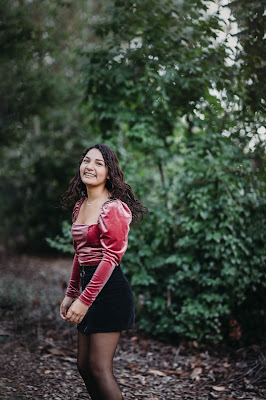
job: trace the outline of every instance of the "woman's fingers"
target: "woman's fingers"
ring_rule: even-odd
[[[66,314],[66,320],[72,323],[77,324],[81,322],[85,315],[88,309],[88,306],[85,305],[78,299],[74,301],[71,306],[68,310]]]
[[[75,324],[77,319],[77,317],[73,311],[72,312],[71,307],[67,312],[66,316],[66,320],[71,323]]]
[[[65,321],[66,319],[66,315],[68,310],[71,305],[75,300],[74,298],[70,298],[66,296],[65,297],[60,306],[60,315]]]
[[[68,310],[66,317],[66,320],[71,323],[76,324],[80,323],[84,317],[84,314],[79,314],[71,310]]]
[[[63,305],[61,303],[60,310],[60,316],[64,319],[66,319],[66,312],[65,307],[61,306]]]
[[[60,311],[60,315],[62,319],[66,320],[66,317],[65,312]]]

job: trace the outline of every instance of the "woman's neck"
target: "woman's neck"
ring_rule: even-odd
[[[89,188],[87,186],[87,194],[88,200],[89,202],[93,202],[100,199],[105,199],[107,200],[110,195],[110,194],[106,188],[99,187]]]

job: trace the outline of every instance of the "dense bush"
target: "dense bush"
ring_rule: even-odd
[[[227,138],[198,135],[181,150],[183,157],[180,172],[172,175],[172,181],[168,193],[169,201],[168,209],[161,207],[152,207],[150,216],[145,219],[136,231],[132,231],[130,245],[124,260],[126,270],[130,276],[135,293],[140,296],[140,303],[138,307],[138,326],[161,337],[179,335],[194,339],[218,341],[229,334],[229,320],[236,320],[245,326],[244,336],[263,336],[265,329],[265,307],[258,301],[265,292],[265,218],[264,214],[265,202],[260,193],[260,182],[257,182],[252,157],[245,154]],[[256,298],[257,310],[251,307]],[[254,318],[258,329],[254,332]],[[261,325],[257,326],[260,319]]]
[[[66,186],[80,152],[80,146],[86,146],[84,115],[77,106],[82,96],[82,89],[77,85],[81,60],[77,53],[79,44],[83,37],[83,27],[87,25],[84,19],[84,12],[88,7],[83,0],[72,4],[65,2],[8,1],[4,0],[1,4],[1,30],[0,34],[1,54],[0,71],[5,78],[0,81],[0,90],[2,106],[0,112],[1,137],[0,156],[3,161],[0,167],[0,198],[1,206],[0,213],[1,223],[0,232],[1,242],[12,249],[20,247],[39,250],[46,246],[44,238],[48,230],[53,234],[59,233],[60,221],[66,216],[59,207],[59,198]],[[86,39],[89,34],[86,28]]]

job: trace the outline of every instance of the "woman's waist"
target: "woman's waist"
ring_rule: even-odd
[[[94,266],[99,264],[103,256],[103,252],[99,250],[92,250],[89,252],[81,252],[77,251],[78,261],[79,261],[79,265],[88,266]]]
[[[100,262],[96,264],[81,264],[79,263],[80,270],[81,269],[90,269],[97,268],[100,263]],[[120,264],[118,264],[115,268],[120,266]]]
[[[79,265],[80,269],[80,275],[81,277],[87,275],[93,275],[93,274],[97,268],[99,264],[95,265]],[[120,264],[116,266],[115,267],[113,273],[119,271],[121,269]]]

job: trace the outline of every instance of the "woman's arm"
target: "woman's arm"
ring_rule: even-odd
[[[80,288],[80,268],[77,255],[76,252],[73,260],[73,264],[71,277],[68,285],[67,290],[65,294],[67,297],[76,298],[79,296]]]
[[[72,298],[76,298],[79,296],[80,288],[80,270],[77,253],[76,255],[76,253],[75,254],[73,261],[72,272],[68,287],[65,295]],[[78,216],[80,208],[83,202],[84,198],[80,198],[76,203],[73,209],[72,216],[72,222],[73,224],[76,220]],[[77,249],[76,243],[73,239],[73,246],[75,251],[75,253]]]

